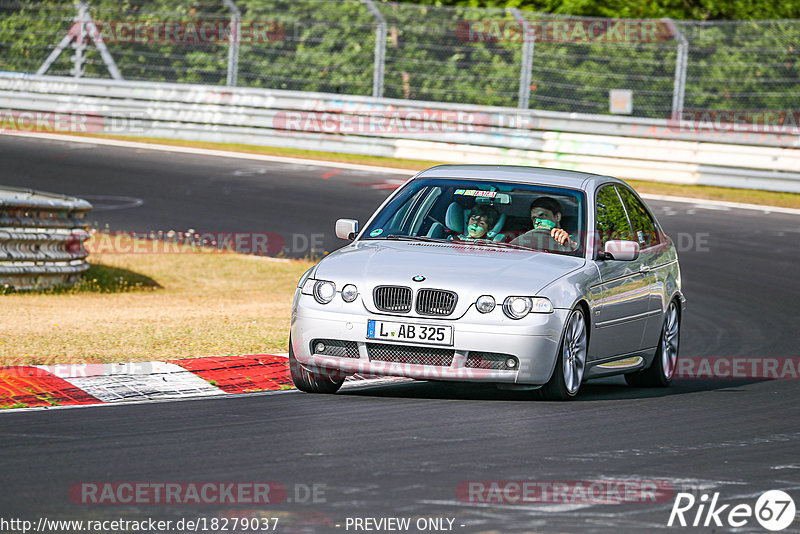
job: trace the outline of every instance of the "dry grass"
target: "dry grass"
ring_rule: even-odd
[[[246,255],[195,253],[178,254],[92,254],[91,263],[128,270],[153,280],[162,287],[125,289],[116,293],[102,293],[92,289],[58,294],[13,294],[0,296],[0,365],[113,362],[169,359],[217,355],[287,352],[291,300],[297,280],[312,263],[304,261],[278,261]]]

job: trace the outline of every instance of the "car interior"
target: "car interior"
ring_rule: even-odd
[[[530,214],[530,206],[533,201],[542,196],[548,196],[559,202],[562,208],[561,226],[571,235],[578,234],[578,207],[576,199],[571,196],[552,194],[548,192],[536,192],[516,189],[505,193],[499,193],[499,199],[458,195],[453,194],[453,190],[446,191],[430,210],[429,219],[430,224],[423,227],[421,234],[429,237],[441,239],[464,233],[466,222],[473,207],[477,204],[489,205],[499,212],[500,218],[488,234],[493,241],[508,242],[530,230],[532,226]]]

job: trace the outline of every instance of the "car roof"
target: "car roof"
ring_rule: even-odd
[[[541,167],[506,165],[487,165],[473,164],[453,165],[447,164],[433,167],[420,172],[415,178],[453,178],[493,180],[567,187],[577,189],[591,189],[599,183],[611,181],[622,183],[619,179],[608,176],[576,171]]]

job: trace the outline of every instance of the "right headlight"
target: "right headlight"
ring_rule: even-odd
[[[333,282],[322,280],[317,280],[309,278],[304,282],[301,292],[304,294],[310,294],[314,296],[315,300],[321,304],[326,304],[332,301],[336,293],[336,287]]]
[[[552,304],[547,298],[541,297],[511,296],[506,298],[503,304],[503,311],[509,318],[516,319],[521,319],[529,313],[551,313],[553,310]]]
[[[303,288],[306,282],[310,277],[311,272],[313,271],[314,267],[312,267],[305,271],[299,280],[297,287],[299,288]]]

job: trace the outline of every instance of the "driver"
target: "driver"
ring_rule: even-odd
[[[567,233],[567,231],[560,227],[560,223],[562,216],[562,210],[558,201],[550,197],[539,197],[531,203],[530,212],[532,223],[532,229],[514,239],[511,243],[525,246],[528,243],[535,242],[542,233],[549,231],[549,235],[560,245],[570,251],[575,251],[579,245],[575,239]]]

